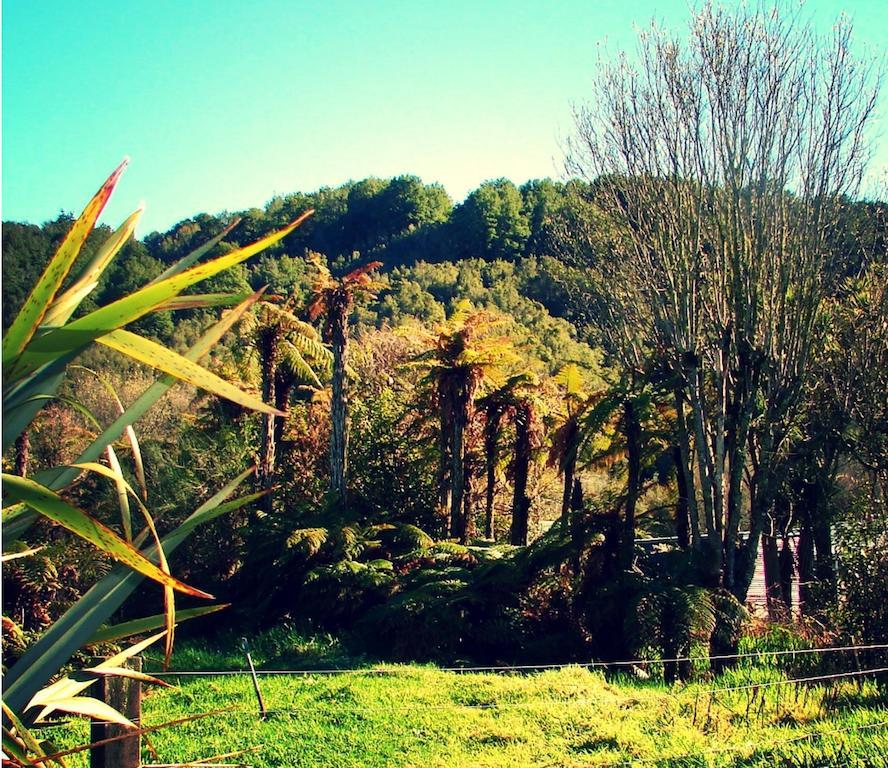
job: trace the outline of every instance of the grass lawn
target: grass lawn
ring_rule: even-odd
[[[705,682],[672,687],[631,677],[606,678],[601,672],[575,667],[525,674],[455,673],[418,665],[389,665],[341,675],[269,676],[259,678],[270,716],[260,721],[249,676],[171,678],[175,689],[152,689],[144,701],[144,724],[153,725],[196,713],[232,708],[224,713],[150,734],[158,759],[145,754],[146,763],[197,760],[252,747],[259,751],[234,759],[255,766],[369,767],[484,766],[721,766],[888,767],[888,696],[873,683],[841,680],[819,687],[780,685],[710,694],[710,689],[787,679],[785,673],[772,667],[747,665]],[[215,659],[211,650],[185,645],[176,660],[175,668],[198,667]],[[50,734],[58,745],[73,745],[85,739],[85,727],[73,723]],[[233,650],[229,656],[215,655],[216,666],[238,667],[240,660]],[[270,668],[271,660],[260,642],[256,660]],[[87,765],[80,756],[67,759],[70,766]],[[313,645],[301,661],[312,665]]]

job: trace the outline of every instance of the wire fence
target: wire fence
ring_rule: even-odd
[[[837,690],[835,682],[858,680],[860,701],[872,702],[871,695],[884,696],[884,690],[878,687],[863,688],[864,681],[888,674],[888,666],[876,662],[888,648],[888,643],[879,643],[797,649],[755,651],[711,656],[693,655],[663,659],[635,659],[556,664],[429,667],[431,671],[454,673],[525,673],[572,668],[592,670],[699,661],[725,661],[762,658],[807,657],[814,655],[856,654],[854,658],[842,656],[859,668],[814,675],[784,677],[702,688],[700,682],[663,688],[661,695],[672,698],[703,733],[718,732],[719,723],[747,722],[747,729],[757,718],[763,726],[767,715],[769,728],[780,724],[781,692],[786,686],[795,686],[797,702],[800,690],[805,690],[805,707],[813,690],[811,704],[817,707],[818,718],[831,710]],[[635,696],[621,696],[611,688],[589,697],[581,684],[572,691],[546,691],[544,695],[517,689],[502,692],[461,690],[445,692],[450,700],[435,700],[435,692],[409,699],[395,691],[381,699],[376,691],[375,710],[386,713],[453,710],[466,712],[538,710],[555,707],[635,707],[639,702]],[[860,732],[875,733],[888,726],[888,719],[827,730],[821,728],[781,739],[746,741],[674,754],[659,754],[655,757],[627,757],[595,764],[612,768],[653,764],[676,765],[713,755],[749,752],[765,761],[784,747],[816,739],[836,739],[845,734]],[[216,717],[257,720],[281,717],[337,718],[343,713],[366,712],[367,705],[357,697],[315,696],[307,686],[300,693],[307,698],[293,706],[263,708],[259,686],[253,677],[259,706],[245,706],[246,689],[232,692],[231,705],[216,712]],[[256,670],[255,675],[299,678],[340,676],[347,681],[357,675],[410,675],[417,669],[406,665],[348,668]],[[249,676],[249,669],[232,670],[182,670],[150,673],[158,677],[177,678]],[[742,668],[750,674],[774,669],[760,665]],[[845,744],[830,745],[837,761]],[[871,666],[860,668],[860,655],[865,655]],[[346,681],[337,691],[351,692],[351,685]],[[843,762],[829,762],[830,768],[844,768]],[[492,697],[486,701],[471,700],[473,696]],[[777,691],[766,702],[766,691]],[[782,699],[785,706],[792,692]],[[158,726],[144,728],[146,734]],[[818,761],[828,756],[818,753]]]
[[[385,706],[386,712],[411,711],[419,707],[428,710],[491,710],[530,709],[555,705],[592,705],[614,700],[614,695],[589,697],[565,695],[532,698],[523,701],[507,700],[490,701],[485,703],[411,701],[390,702]],[[831,683],[837,680],[860,679],[875,675],[888,673],[888,667],[877,667],[838,673],[755,682],[746,684],[697,689],[693,683],[683,689],[665,690],[664,694],[673,696],[684,693],[698,697],[716,697],[743,691],[751,691],[796,685],[811,686],[820,683]],[[309,712],[317,713],[320,705],[328,704],[333,705],[340,710],[363,710],[363,705],[358,702],[350,703],[335,699],[319,700],[315,699],[304,706],[283,708],[271,707],[266,710],[267,715],[297,715]],[[228,711],[234,714],[256,715],[256,708],[231,707]],[[632,697],[626,696],[625,701],[633,701]]]
[[[797,649],[752,651],[733,654],[684,656],[661,659],[653,658],[640,658],[612,661],[595,660],[584,662],[548,663],[517,665],[451,666],[433,666],[434,671],[456,673],[495,673],[530,672],[565,669],[577,667],[589,669],[604,669],[624,667],[634,667],[643,668],[650,665],[738,660],[765,657],[792,657],[819,654],[888,650],[888,643],[875,644],[836,646]],[[380,666],[361,668],[279,669],[263,670],[257,669],[256,674],[260,676],[325,676],[348,675],[388,675],[413,673],[416,669],[406,666]],[[226,676],[250,675],[249,669],[231,670],[191,670],[150,672],[154,677]]]

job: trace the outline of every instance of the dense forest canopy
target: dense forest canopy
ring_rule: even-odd
[[[517,439],[515,413],[536,424],[529,433],[531,539],[568,510],[574,482],[601,505],[625,503],[620,487],[627,473],[626,413],[620,414],[625,361],[613,326],[612,282],[606,269],[627,241],[618,214],[608,211],[607,182],[534,180],[518,188],[503,178],[483,184],[455,207],[440,187],[405,175],[387,180],[373,178],[336,188],[277,197],[260,210],[189,217],[166,231],[128,242],[79,311],[81,315],[131,292],[240,218],[219,249],[221,253],[262,238],[308,207],[317,211],[304,226],[261,255],[208,281],[199,291],[245,293],[267,285],[269,293],[286,299],[296,322],[306,323],[317,274],[312,257],[339,275],[370,261],[381,261],[371,294],[349,306],[349,324],[353,326],[350,473],[352,514],[367,524],[388,521],[418,526],[439,537],[454,532],[440,522],[439,469],[437,425],[412,412],[417,399],[434,403],[436,392],[424,390],[409,366],[436,333],[460,333],[450,320],[463,304],[496,317],[486,335],[507,341],[516,355],[503,369],[479,373],[481,385],[468,425],[469,500],[479,517],[467,529],[507,539],[515,465],[508,446]],[[324,400],[311,390],[328,382],[324,359],[305,357],[321,379],[292,375],[291,419],[277,425],[278,446],[273,481],[282,485],[275,508],[288,510],[297,531],[324,502],[327,471]],[[185,405],[196,420],[180,427],[159,414],[143,436],[148,453],[174,443],[182,447],[186,474],[173,496],[182,498],[201,485],[200,474],[238,465],[262,442],[253,422],[197,399]],[[836,313],[848,312],[843,300],[856,290],[877,314],[880,299],[869,294],[882,277],[888,233],[888,204],[848,198],[842,201],[826,242]],[[658,510],[675,490],[675,458],[664,435],[672,420],[658,403],[658,374],[649,361],[637,360],[638,369],[651,383],[639,390],[641,464],[632,472],[640,505],[638,526],[649,534],[672,533],[674,522]],[[3,324],[15,317],[37,269],[47,262],[74,219],[64,215],[41,226],[12,222],[3,224]],[[134,324],[142,334],[181,349],[193,342],[215,315],[208,309],[151,314]],[[263,387],[261,350],[245,356],[241,346],[252,331],[245,329],[216,352],[216,368],[227,376]],[[50,436],[59,424],[41,422],[34,436],[32,463],[64,461],[65,440]],[[234,577],[237,557],[222,554],[214,532],[200,538],[209,578]],[[114,365],[105,371],[125,393],[148,379],[139,369]],[[100,227],[89,237],[79,258],[86,263],[111,230]],[[878,414],[859,418],[869,436],[880,433]],[[625,321],[640,328],[644,320],[625,305]],[[526,377],[516,390],[504,389],[510,376]],[[522,386],[535,400],[530,412],[522,405]],[[594,434],[577,447],[580,426]],[[425,435],[419,443],[403,443],[410,432]],[[563,486],[556,476],[567,468],[569,479]],[[65,413],[71,427],[79,421],[76,413]],[[105,369],[107,358],[86,361]],[[228,564],[213,564],[212,550]],[[78,387],[92,386],[78,375]]]

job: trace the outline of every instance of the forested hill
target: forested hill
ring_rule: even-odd
[[[323,254],[335,271],[369,260],[382,261],[386,287],[364,321],[396,325],[406,315],[425,321],[440,319],[453,298],[468,298],[478,304],[491,304],[515,316],[539,314],[538,301],[553,315],[571,321],[582,337],[595,341],[595,308],[584,289],[583,268],[614,243],[619,234],[595,204],[595,186],[577,181],[532,180],[519,187],[504,178],[485,182],[456,205],[439,184],[425,184],[415,176],[405,175],[389,179],[370,178],[336,187],[275,197],[262,209],[211,215],[202,213],[182,220],[165,232],[153,232],[125,248],[80,309],[83,313],[133,290],[218,233],[234,218],[241,219],[222,247],[245,246],[294,219],[309,207],[316,213],[290,236],[246,265],[200,287],[201,292],[268,286],[279,295],[307,290],[305,256],[309,251]],[[3,222],[3,326],[7,326],[24,300],[34,275],[45,265],[73,221],[67,213],[42,225]],[[857,202],[846,205],[844,220],[833,235],[836,269],[853,274],[869,255],[886,251],[886,204]],[[158,315],[142,331],[169,341],[174,330],[171,318]],[[99,226],[79,258],[85,263],[111,230]],[[567,327],[547,319],[550,337],[571,335]]]

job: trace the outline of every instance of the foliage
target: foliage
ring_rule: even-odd
[[[886,502],[884,497],[871,496],[864,490],[857,494],[845,515],[838,522],[837,538],[839,597],[838,626],[854,643],[881,643],[888,634],[888,533],[885,528]]]
[[[86,297],[95,290],[103,273],[132,234],[142,210],[135,211],[90,257],[72,283],[64,283],[126,164],[112,174],[71,227],[7,330],[3,340],[3,424],[4,452],[20,440],[44,405],[58,394],[69,364],[94,341],[166,373],[128,410],[117,400],[119,415],[112,426],[102,432],[72,466],[51,467],[35,479],[4,473],[4,547],[15,546],[30,530],[39,515],[69,530],[121,564],[101,578],[28,648],[4,676],[4,748],[21,759],[30,751],[39,757],[42,753],[27,728],[55,711],[65,711],[133,725],[102,703],[80,695],[94,681],[89,669],[85,680],[63,677],[46,686],[48,681],[97,630],[145,575],[163,585],[165,607],[157,622],[165,631],[113,657],[99,667],[115,668],[157,638],[166,635],[166,656],[170,656],[176,616],[174,590],[204,599],[212,596],[172,576],[166,557],[201,522],[252,501],[250,496],[224,504],[243,476],[198,508],[185,522],[161,540],[147,506],[141,456],[131,423],[178,378],[260,411],[274,410],[198,365],[197,361],[257,297],[250,298],[216,325],[185,357],[122,328],[155,312],[169,309],[183,290],[240,262],[294,230],[299,221],[262,242],[190,268],[188,257],[130,295],[71,320]],[[59,494],[84,470],[112,480],[119,498],[121,535]],[[142,494],[137,494],[125,478],[112,443],[125,433],[132,450]],[[131,511],[134,504],[147,526],[134,538]],[[216,299],[189,298],[193,306],[214,305]],[[108,467],[95,461],[105,451]],[[143,549],[146,539],[154,543]]]

